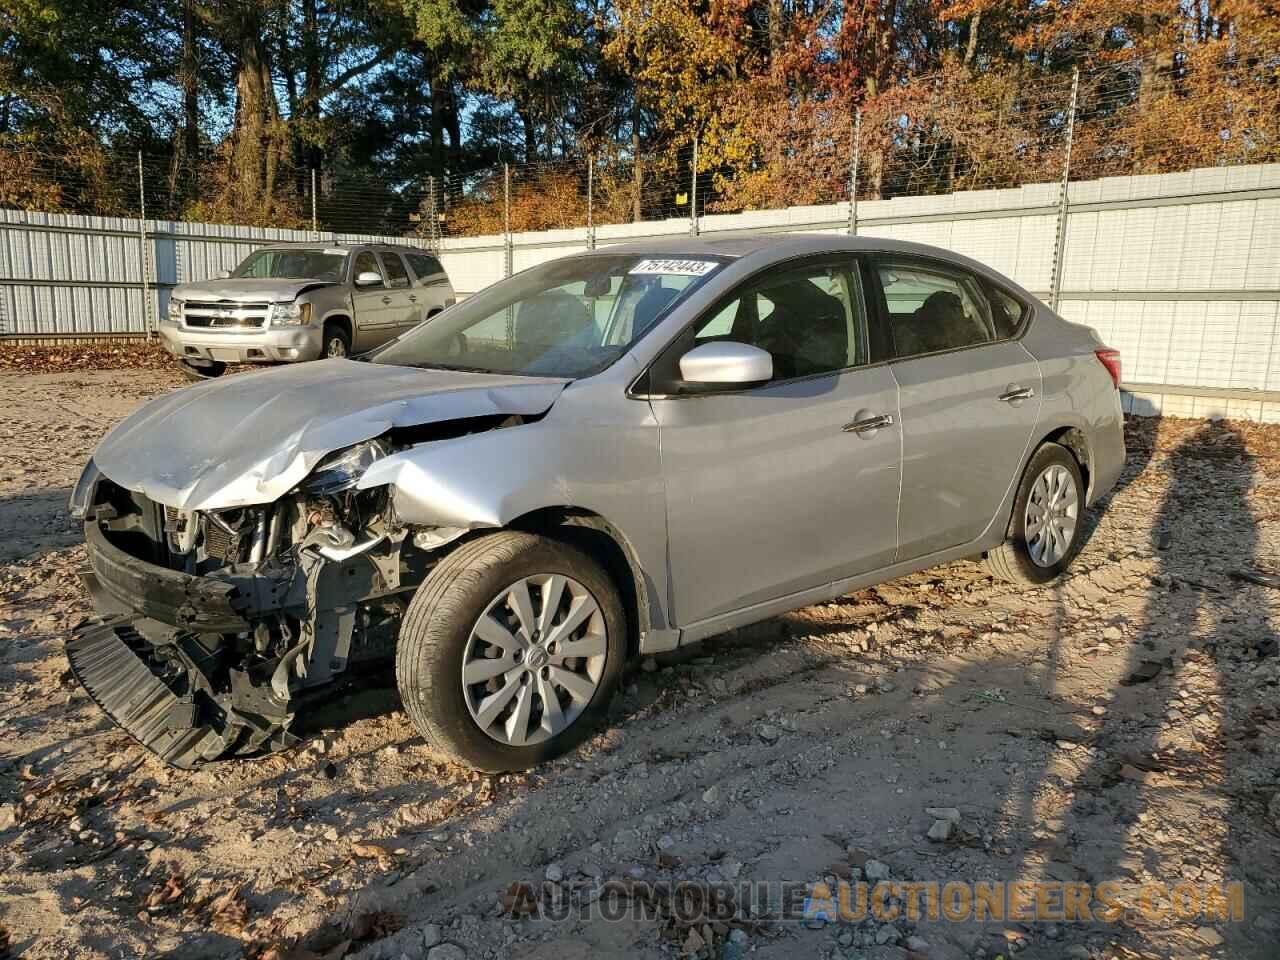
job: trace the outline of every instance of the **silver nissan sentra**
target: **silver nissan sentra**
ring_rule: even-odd
[[[84,575],[102,617],[67,643],[72,670],[103,709],[142,743],[176,766],[291,747],[296,719],[367,675],[361,666],[393,659],[405,708],[420,732],[443,753],[487,772],[524,768],[579,744],[601,717],[630,657],[663,651],[939,563],[984,554],[995,576],[1034,585],[1060,575],[1081,544],[1085,509],[1114,486],[1124,462],[1119,359],[1091,330],[1065,321],[1016,284],[978,263],[933,247],[878,239],[796,235],[618,245],[542,264],[488,288],[359,360],[335,359],[200,384],[150,402],[101,441],[72,496],[72,513],[83,519],[91,566]]]

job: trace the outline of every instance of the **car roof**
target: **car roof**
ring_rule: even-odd
[[[715,256],[744,261],[754,270],[802,256],[836,253],[895,253],[937,260],[981,274],[1000,286],[1026,292],[1013,281],[987,265],[966,256],[941,247],[890,238],[826,233],[776,233],[744,231],[727,235],[704,237],[688,236],[646,240],[599,246],[586,256],[615,255],[673,258],[691,258]]]
[[[266,243],[256,249],[339,249],[350,251],[361,249],[392,250],[403,252],[425,253],[433,255],[431,251],[425,248],[413,245],[381,242],[350,242],[318,240],[314,241],[297,241]]]
[[[897,252],[931,256],[950,260],[965,259],[951,251],[925,244],[874,237],[816,233],[738,233],[728,236],[695,237],[691,236],[645,240],[598,246],[593,254],[653,255],[666,257],[679,256],[718,256],[736,259],[759,253],[770,254],[779,259],[814,253],[833,252]]]

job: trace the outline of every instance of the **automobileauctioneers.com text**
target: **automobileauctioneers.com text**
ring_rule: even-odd
[[[584,896],[566,896],[564,890],[551,883],[539,889],[522,883],[518,892],[508,895],[509,909],[522,915],[535,914],[544,919],[642,920],[663,913],[686,923],[729,921],[746,916],[777,922],[858,922],[870,917],[884,923],[904,918],[909,921],[1107,923],[1140,917],[1153,923],[1202,922],[1241,922],[1245,915],[1243,884],[1237,881],[1220,883],[1150,882],[1141,884],[1104,881],[1097,883],[1045,881],[914,882],[887,881],[874,882],[795,882],[751,881],[731,883],[609,881]]]

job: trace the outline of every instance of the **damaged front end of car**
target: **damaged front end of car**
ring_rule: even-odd
[[[392,487],[356,488],[371,463],[417,444],[526,422],[520,415],[490,415],[387,432],[321,457],[302,482],[272,502],[223,508],[183,509],[168,506],[115,481],[91,461],[72,498],[72,512],[83,518],[90,565],[83,576],[102,620],[79,630],[66,646],[72,670],[87,692],[120,726],[171,765],[186,768],[220,757],[248,755],[287,748],[297,743],[293,720],[309,705],[330,698],[357,667],[392,658],[401,620],[413,591],[449,545],[469,532],[461,528],[411,527],[397,520]]]

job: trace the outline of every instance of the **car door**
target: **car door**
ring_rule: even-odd
[[[429,254],[413,252],[405,255],[410,266],[417,278],[416,291],[422,302],[422,318],[428,318],[454,302],[454,293],[446,273],[437,258]]]
[[[393,302],[389,286],[379,259],[372,251],[365,250],[358,253],[353,261],[352,280],[352,293],[355,327],[355,352],[371,349],[395,335],[391,327],[391,307]],[[381,278],[378,284],[365,287],[356,286],[355,280],[363,273],[375,273]]]
[[[724,299],[677,338],[650,370],[650,400],[660,432],[676,622],[683,626],[810,589],[888,564],[895,557],[899,461],[896,384],[887,366],[868,364],[867,316],[857,264],[848,258],[807,261],[767,272]],[[774,380],[754,388],[680,395],[678,360],[695,346],[717,339],[749,343],[769,351],[774,361]]]
[[[420,322],[423,316],[422,303],[417,291],[413,286],[410,275],[399,252],[383,250],[378,255],[382,263],[383,271],[388,283],[390,302],[387,306],[387,338],[395,337]]]
[[[995,322],[983,283],[970,272],[936,261],[894,256],[875,259],[872,273],[894,360],[891,367],[899,386],[902,439],[902,490],[899,505],[899,560],[913,559],[973,541],[987,529],[1021,467],[1039,415],[1041,382],[1038,364],[1004,324]]]

